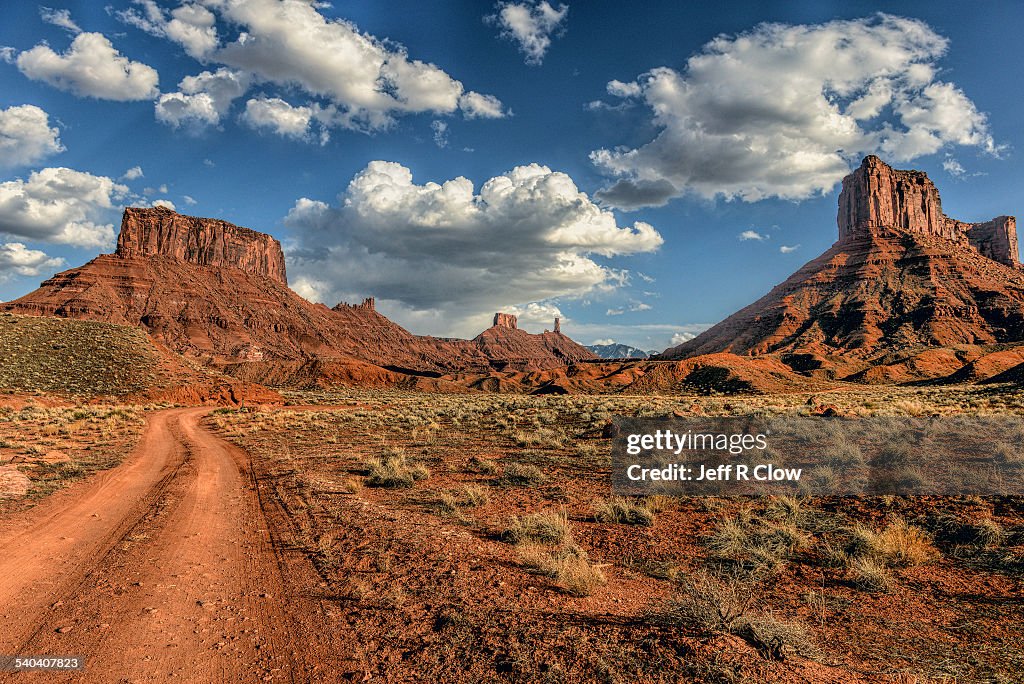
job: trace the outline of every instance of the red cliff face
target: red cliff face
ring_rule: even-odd
[[[894,169],[872,154],[863,160],[860,167],[843,180],[837,218],[840,243],[869,235],[883,234],[893,229],[942,238],[972,247],[984,256],[1014,268],[1019,262],[1015,218],[1004,216],[983,223],[966,223],[948,217],[943,213],[939,191],[924,172]]]
[[[251,274],[267,278],[286,285],[287,280],[283,253],[279,242],[271,236],[219,220],[184,216],[162,207],[154,208],[125,208],[115,256],[126,258],[166,256],[185,262],[212,267],[234,267]]]
[[[517,318],[514,314],[500,313],[495,313],[493,321],[493,326],[517,329]]]
[[[828,251],[805,265],[766,295],[688,342],[663,352],[665,358],[687,358],[721,352],[749,355],[776,353],[808,364],[822,358],[871,363],[893,353],[906,354],[915,349],[1024,341],[1024,271],[1019,264],[1015,219],[1006,215],[983,223],[964,223],[945,216],[937,189],[923,172],[894,170],[872,155],[844,180],[838,208],[839,239]]]

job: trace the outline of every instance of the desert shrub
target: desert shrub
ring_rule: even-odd
[[[365,463],[367,471],[366,484],[372,487],[399,488],[412,487],[415,482],[428,478],[430,474],[428,469],[421,465],[410,463],[402,449],[393,448],[385,450],[382,457],[369,459]]]
[[[499,483],[509,486],[535,486],[543,482],[546,478],[543,472],[538,468],[532,465],[513,462],[506,466],[502,475],[499,479]]]
[[[567,515],[564,510],[559,512],[543,512],[513,517],[509,526],[502,534],[503,539],[514,544],[536,544],[557,545],[569,538],[569,524]]]
[[[804,627],[798,622],[781,620],[757,607],[754,602],[759,593],[750,581],[736,576],[716,577],[705,572],[682,577],[679,582],[677,593],[662,609],[651,614],[652,621],[673,626],[682,625],[713,634],[734,634],[740,636],[771,657],[783,659],[793,652],[808,657],[818,657],[820,653]]]
[[[628,497],[615,497],[599,502],[596,506],[595,518],[599,522],[649,526],[653,525],[655,513],[647,507],[644,503]]]

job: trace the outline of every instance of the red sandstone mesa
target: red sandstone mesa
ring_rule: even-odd
[[[355,305],[340,303],[332,309],[307,301],[288,288],[283,253],[279,242],[271,236],[218,220],[183,216],[164,208],[130,208],[125,211],[115,254],[100,256],[81,267],[57,274],[35,291],[2,307],[11,312],[106,321],[141,326],[156,340],[179,353],[216,367],[245,375],[258,383],[263,376],[281,379],[283,368],[299,369],[311,361],[344,364],[344,371],[330,371],[355,377],[380,377],[385,370],[359,367],[370,363],[396,370],[436,373],[499,369],[528,370],[557,367],[594,356],[560,332],[532,335],[517,328],[514,315],[496,314],[496,326],[473,340],[455,340],[413,335],[376,311],[373,297]]]
[[[1024,340],[1024,271],[1020,269],[1014,217],[1004,216],[983,223],[967,223],[948,218],[943,212],[938,190],[923,172],[894,170],[875,156],[869,156],[843,182],[837,218],[839,239],[832,247],[761,298],[690,341],[666,351],[662,358],[686,358],[718,352],[752,355],[779,352],[796,369],[810,372],[822,366],[824,357],[874,363],[886,355],[920,348],[991,344]]]

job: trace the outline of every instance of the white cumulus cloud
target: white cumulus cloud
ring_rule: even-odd
[[[214,14],[201,4],[186,2],[168,13],[153,0],[133,0],[140,9],[132,8],[119,11],[115,14],[120,20],[155,36],[166,38],[181,45],[190,56],[202,60],[219,45],[219,40],[216,28],[216,19]]]
[[[242,120],[254,129],[268,130],[282,136],[297,139],[307,139],[311,122],[314,116],[314,109],[304,106],[293,106],[279,98],[260,97],[247,100],[246,109],[242,116]]]
[[[618,181],[597,196],[610,205],[625,208],[660,205],[684,193],[749,201],[772,197],[800,199],[829,191],[864,154],[875,153],[892,162],[904,162],[951,145],[973,146],[991,154],[999,154],[985,116],[956,85],[938,79],[938,60],[946,53],[949,42],[921,21],[882,14],[867,19],[837,20],[815,25],[764,24],[739,35],[717,37],[688,59],[682,71],[659,66],[630,83],[611,81],[607,88],[612,95],[640,100],[650,108],[660,134],[638,148],[602,149],[590,153],[593,163]]]
[[[796,245],[780,245],[779,251],[784,254],[788,254],[797,251],[800,247],[799,243]]]
[[[135,180],[144,177],[144,173],[142,167],[137,165],[130,168],[122,175],[121,179],[126,180]]]
[[[112,223],[104,223],[115,208],[115,203],[128,193],[128,188],[108,178],[61,167],[43,169],[31,173],[27,180],[17,179],[0,183],[0,233],[36,241],[73,245],[79,247],[107,248],[114,244],[114,227]]]
[[[55,270],[64,264],[64,259],[57,257],[51,257],[41,250],[30,249],[23,243],[13,242],[11,243],[0,243],[0,282],[3,282],[14,276],[39,276],[42,272]]]
[[[45,82],[57,88],[80,96],[119,101],[145,100],[154,98],[158,93],[158,72],[144,63],[132,61],[120,54],[102,33],[80,33],[75,38],[66,52],[59,54],[45,44],[40,44],[18,55],[16,63],[20,71],[31,79]]]
[[[287,88],[298,87],[310,96],[324,99],[333,124],[363,130],[387,128],[398,114],[428,112],[436,114],[451,114],[461,109],[468,118],[504,115],[495,97],[464,90],[463,84],[435,65],[410,57],[404,48],[361,31],[354,23],[340,19],[328,19],[319,12],[317,4],[301,0],[209,0],[206,5],[239,30],[239,37],[205,56],[209,60],[251,73],[255,80]]]
[[[644,221],[620,227],[612,213],[593,204],[568,175],[536,164],[519,167],[486,181],[478,191],[470,180],[460,177],[440,183],[415,184],[410,169],[393,162],[373,161],[354,178],[334,206],[306,198],[298,200],[284,221],[295,238],[289,257],[295,288],[303,295],[329,303],[356,295],[372,295],[406,308],[409,315],[424,311],[449,323],[470,316],[485,316],[512,306],[619,285],[625,280],[622,272],[593,260],[595,255],[607,258],[654,251],[664,242],[655,229]]]
[[[751,229],[749,229],[739,233],[738,238],[742,241],[748,241],[752,240],[757,241],[762,241],[768,239],[768,236]]]
[[[502,2],[498,4],[496,13],[486,18],[501,28],[501,36],[515,42],[524,56],[527,64],[540,65],[551,44],[551,36],[561,28],[567,17],[569,7],[564,4],[555,7],[545,0],[538,2],[533,1],[523,2]]]
[[[250,86],[251,77],[246,73],[220,67],[216,72],[204,71],[194,76],[188,76],[182,79],[176,92],[161,94],[155,105],[156,120],[176,128],[184,126],[198,129],[218,125],[229,110],[234,100],[242,96]]]
[[[0,109],[0,168],[26,165],[34,163],[48,156],[62,152],[65,148],[60,142],[58,128],[50,126],[48,113],[34,105],[21,105]]]

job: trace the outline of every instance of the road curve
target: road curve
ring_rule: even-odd
[[[0,524],[0,655],[85,656],[85,671],[63,676],[46,674],[47,681],[108,682],[178,681],[197,682],[331,681],[331,647],[323,645],[326,621],[322,603],[308,592],[309,576],[297,585],[289,567],[299,561],[274,548],[246,453],[205,430],[198,422],[210,409],[194,408],[153,412],[136,449],[120,466],[54,495],[36,507]],[[35,673],[0,674],[0,681],[36,680]]]

